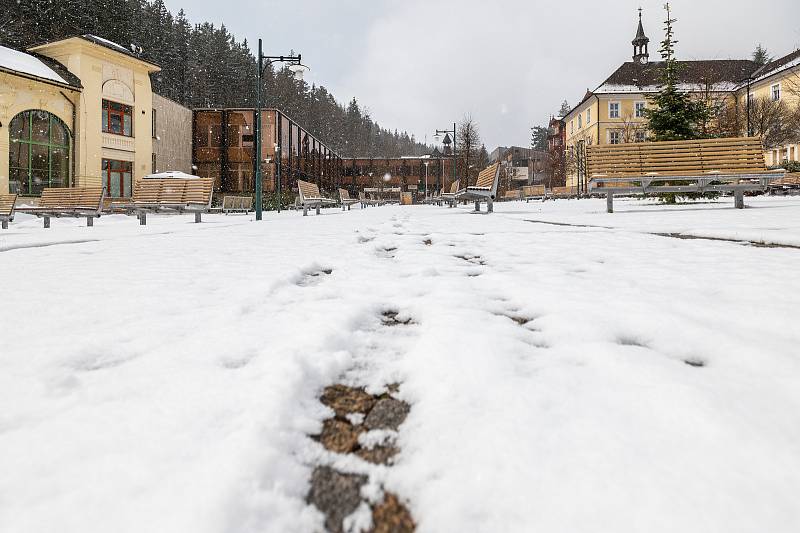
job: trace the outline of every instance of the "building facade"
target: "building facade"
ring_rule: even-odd
[[[432,195],[444,189],[449,189],[453,181],[453,159],[435,151],[433,155],[392,158],[373,157],[347,158],[343,160],[343,184],[353,192],[364,187],[399,187],[404,191],[415,191],[424,192],[427,184],[428,194]]]
[[[214,178],[215,191],[239,193],[254,191],[255,139],[254,133],[255,109],[194,110],[192,130],[192,154],[194,173],[202,177]],[[267,109],[261,111],[262,165],[262,187],[265,192],[275,191],[280,176],[282,191],[297,190],[296,180],[310,181],[317,184],[322,191],[332,194],[342,181],[342,159],[338,154],[279,110]]]
[[[130,196],[134,182],[150,172],[152,161],[152,91],[149,76],[160,68],[141,59],[123,47],[91,35],[84,35],[36,46],[26,52],[0,47],[0,185],[0,191],[35,197],[46,187],[103,186],[111,197]]]
[[[640,15],[639,26],[634,40],[632,61],[624,63],[596,89],[588,91],[580,102],[563,118],[566,185],[586,192],[588,185],[585,164],[585,148],[590,145],[644,142],[648,137],[646,112],[649,97],[658,92],[660,76],[665,63],[649,61],[648,40],[645,34]],[[800,91],[800,50],[762,67],[750,60],[713,60],[679,61],[679,89],[703,99],[713,108],[721,109],[727,106],[736,106],[750,98],[764,97],[785,101],[787,106],[797,108]],[[768,150],[764,157],[767,164],[777,164],[781,161],[800,157],[796,143]],[[791,86],[799,88],[790,94],[782,88]],[[744,127],[737,135],[746,135],[748,131]]]
[[[154,174],[171,171],[177,171],[193,175],[192,160],[192,132],[193,114],[191,110],[171,100],[154,93],[153,97],[152,120],[152,138],[153,148],[150,172]]]

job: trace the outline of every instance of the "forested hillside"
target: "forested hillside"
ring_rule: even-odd
[[[153,76],[153,88],[160,94],[193,108],[238,107],[255,107],[256,60],[247,40],[237,41],[224,26],[210,23],[191,24],[182,10],[173,16],[161,0],[0,0],[4,7],[0,11],[0,44],[19,49],[40,43],[74,35],[90,33],[116,42],[126,47],[134,44],[142,49],[142,57],[161,66],[162,72]],[[281,109],[344,156],[383,156],[422,155],[427,149],[406,133],[382,129],[354,99],[346,106],[340,104],[325,88],[296,81],[286,69],[276,71],[268,67],[266,72],[264,105]]]

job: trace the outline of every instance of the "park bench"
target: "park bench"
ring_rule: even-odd
[[[613,195],[628,195],[672,193],[734,192],[736,209],[744,209],[744,192],[765,191],[771,182],[784,176],[786,170],[780,169],[771,171],[766,169],[761,138],[755,137],[678,141],[651,142],[611,145],[597,145],[587,147],[587,166],[591,194],[606,194],[608,212],[613,213]]]
[[[439,205],[446,202],[449,207],[455,207],[456,195],[460,187],[460,180],[456,180],[451,186],[449,192],[441,192],[439,199]]]
[[[552,199],[568,199],[577,197],[575,188],[571,187],[554,187],[550,189],[550,194],[547,196]]]
[[[480,172],[476,181],[476,185],[467,187],[456,194],[456,200],[475,201],[475,212],[480,212],[480,202],[486,202],[488,214],[493,212],[493,203],[495,199],[499,180],[500,168],[500,163],[495,163]]]
[[[504,201],[517,201],[521,199],[521,191],[517,189],[513,190],[509,190],[504,193],[502,199]]]
[[[360,203],[360,199],[355,199],[350,197],[349,193],[346,189],[340,188],[339,191],[340,201],[343,212],[345,209],[349,210],[353,204]]]
[[[300,194],[301,203],[303,208],[303,216],[307,216],[309,206],[310,207],[314,207],[318,216],[322,205],[332,205],[336,203],[336,201],[322,196],[318,187],[316,184],[315,184],[299,180],[297,181]]]
[[[37,206],[16,208],[16,212],[23,212],[35,215],[43,220],[45,229],[50,227],[50,218],[72,217],[77,218],[86,218],[88,227],[93,226],[94,219],[101,216],[105,191],[102,187],[75,187],[71,188],[44,188]]]
[[[175,179],[154,179],[150,178],[138,180],[135,184],[133,192],[132,201],[124,205],[129,212],[134,212],[137,216],[141,225],[146,225],[146,218],[148,213],[195,213],[195,223],[200,223],[202,219],[202,213],[210,211],[213,192],[213,178]]]
[[[787,174],[784,177],[771,182],[769,186],[770,193],[771,195],[778,194],[788,194],[794,191],[800,190],[800,173],[793,173]]]
[[[2,223],[2,229],[8,229],[9,223],[13,221],[14,217],[16,200],[17,200],[17,194],[11,195],[0,195],[0,223]]]
[[[228,195],[224,196],[221,210],[226,215],[233,213],[240,213],[249,214],[253,209],[253,200],[252,196],[231,196]]]
[[[522,186],[522,197],[527,203],[531,200],[542,200],[546,199],[546,187],[543,185],[534,185],[530,186]]]

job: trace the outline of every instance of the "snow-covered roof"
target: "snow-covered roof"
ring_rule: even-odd
[[[60,75],[50,67],[41,59],[33,55],[24,52],[9,48],[0,45],[0,68],[10,71],[60,83],[66,85],[70,85],[69,81]]]
[[[800,48],[783,57],[768,63],[758,70],[754,75],[752,81],[756,82],[767,78],[779,72],[800,66]]]

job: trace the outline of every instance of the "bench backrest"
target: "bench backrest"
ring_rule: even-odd
[[[104,191],[102,187],[70,187],[66,188],[47,188],[43,189],[38,205],[39,209],[70,210],[77,209],[91,211],[100,211],[102,208],[102,203],[104,195]]]
[[[222,206],[223,210],[248,210],[252,209],[253,203],[253,198],[250,196],[229,196],[225,195],[223,199],[223,204]]]
[[[457,180],[451,185],[450,193],[453,194],[457,193],[459,191],[460,185],[460,180],[461,179]]]
[[[345,189],[340,188],[339,191],[340,199],[343,201],[348,201],[351,199],[349,195],[349,192]]]
[[[209,178],[191,179],[168,179],[141,179],[136,182],[133,192],[133,202],[137,204],[184,205],[190,204],[203,205],[210,207],[213,193],[213,179]]]
[[[701,176],[719,174],[736,174],[763,173],[766,169],[761,138],[756,137],[654,142],[587,146],[587,168],[589,178],[601,177],[614,178],[658,176]]]
[[[523,186],[522,189],[523,196],[544,196],[546,192],[544,185],[536,185],[534,186]]]
[[[553,187],[551,190],[552,194],[561,195],[570,195],[575,194],[575,189],[571,187]]]
[[[500,163],[495,163],[480,172],[475,186],[479,188],[487,188],[496,191],[500,167]]]
[[[321,198],[321,194],[319,189],[317,185],[313,183],[306,182],[306,181],[299,180],[297,181],[300,194],[302,200],[309,199],[317,199]]]
[[[0,195],[0,216],[10,217],[14,210],[15,204],[18,195],[14,194],[12,195]]]
[[[521,190],[509,190],[505,192],[504,196],[507,198],[519,198]]]

